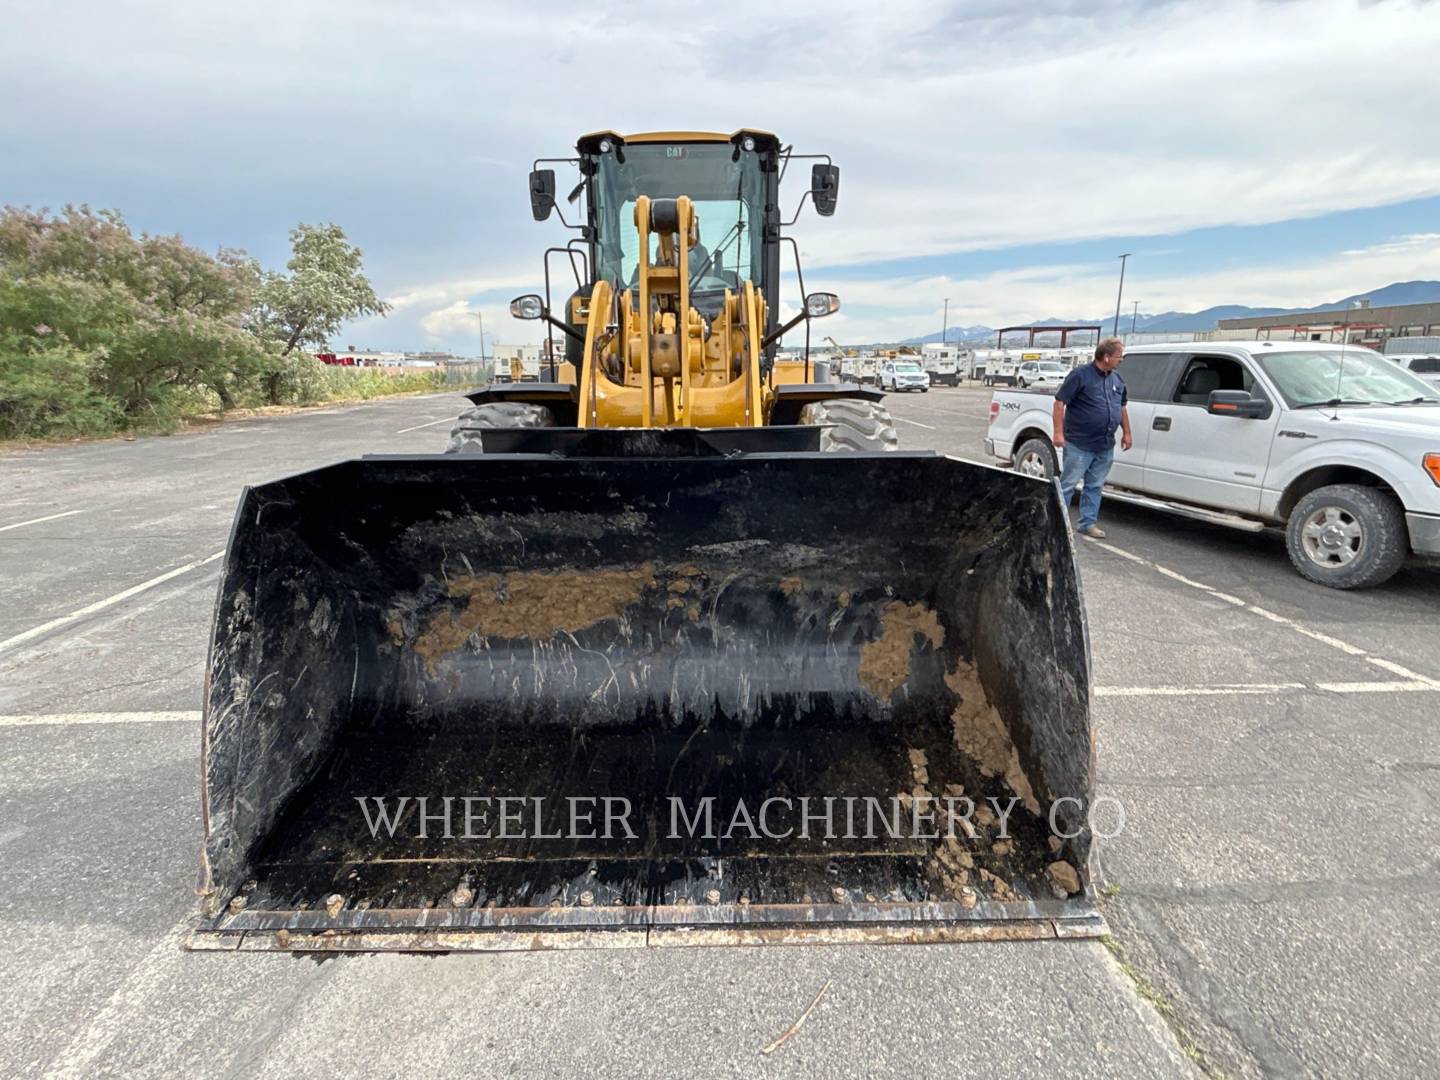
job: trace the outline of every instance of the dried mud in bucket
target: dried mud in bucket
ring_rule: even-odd
[[[1090,796],[1087,648],[1073,557],[1053,486],[936,456],[787,455],[691,460],[370,459],[251,489],[238,515],[221,589],[205,723],[205,896],[212,930],[321,933],[686,926],[767,927],[1056,919],[1089,911],[1084,874],[1089,841],[1079,802],[1061,805],[1058,840],[1047,821],[1053,799]]]

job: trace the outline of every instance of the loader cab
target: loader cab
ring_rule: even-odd
[[[692,201],[699,224],[698,242],[690,248],[690,302],[705,318],[712,318],[723,306],[725,289],[737,294],[750,282],[765,302],[767,335],[778,325],[782,225],[779,184],[787,169],[809,163],[810,190],[799,193],[792,220],[808,200],[820,216],[832,216],[838,201],[839,170],[826,155],[796,155],[769,132],[742,130],[729,134],[705,132],[654,132],[623,136],[609,130],[585,135],[576,142],[576,158],[538,160],[530,178],[530,199],[535,220],[546,220],[556,209],[565,220],[565,206],[585,197],[584,224],[565,223],[582,234],[565,249],[584,248],[587,272],[566,308],[567,321],[577,325],[596,281],[608,281],[616,292],[636,285],[640,255],[635,210],[641,196],[652,201],[686,196]],[[580,167],[580,183],[566,196],[557,197],[556,173],[539,165],[563,160]],[[765,351],[773,361],[775,345]],[[652,243],[651,262],[658,255]]]
[[[639,256],[635,209],[637,198],[666,199],[686,195],[692,200],[699,222],[699,241],[690,251],[690,303],[708,318],[719,312],[726,288],[735,292],[751,281],[767,302],[772,320],[778,308],[779,248],[778,182],[780,146],[777,138],[765,132],[742,131],[729,135],[689,132],[640,134],[624,137],[608,132],[584,136],[576,143],[587,190],[589,236],[593,277],[632,288],[637,279]],[[775,225],[767,238],[767,221]]]

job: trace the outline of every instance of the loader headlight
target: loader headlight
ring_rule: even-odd
[[[1440,453],[1429,453],[1424,456],[1422,463],[1425,470],[1436,485],[1440,487]]]

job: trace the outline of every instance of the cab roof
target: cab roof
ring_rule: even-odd
[[[768,144],[771,149],[779,149],[779,138],[772,133],[757,129],[739,129],[730,133],[698,131],[662,131],[644,132],[622,135],[611,130],[603,130],[582,135],[577,141],[576,148],[583,153],[595,153],[602,138],[621,144],[694,143],[728,144],[748,135],[756,139],[757,144]]]

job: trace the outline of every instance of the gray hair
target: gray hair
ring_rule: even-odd
[[[1097,362],[1103,358],[1112,357],[1123,350],[1123,343],[1119,337],[1108,337],[1098,342],[1095,351],[1094,358]]]

